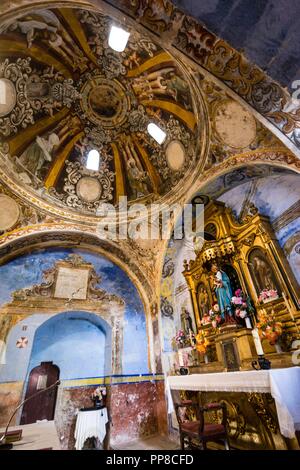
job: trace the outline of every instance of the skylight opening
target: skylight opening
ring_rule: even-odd
[[[122,52],[125,50],[130,34],[130,33],[120,28],[112,25],[109,36],[108,43],[111,48],[117,52]]]
[[[148,133],[160,144],[161,144],[165,141],[166,137],[166,133],[159,127],[154,123],[149,123],[147,127]]]
[[[99,171],[100,161],[100,155],[98,151],[94,149],[88,153],[88,155],[86,164],[86,168],[90,170],[97,171]]]

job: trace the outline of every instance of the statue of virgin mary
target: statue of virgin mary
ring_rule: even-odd
[[[231,301],[233,295],[231,287],[230,280],[228,276],[224,271],[220,270],[217,264],[213,263],[211,267],[211,270],[214,276],[213,278],[215,291],[220,311],[221,318],[224,320],[226,319],[225,314],[232,316]]]

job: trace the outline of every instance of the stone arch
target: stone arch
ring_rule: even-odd
[[[111,261],[124,271],[136,289],[142,303],[146,321],[146,332],[148,339],[148,366],[150,371],[154,371],[153,350],[151,331],[149,333],[149,328],[151,328],[151,316],[147,316],[150,294],[148,288],[145,289],[141,281],[143,280],[143,274],[136,270],[137,274],[130,272],[123,258],[122,260],[116,255],[120,256],[121,250],[116,250],[109,249],[110,243],[104,246],[98,242],[97,238],[89,234],[80,238],[80,233],[52,232],[43,232],[40,234],[31,234],[30,236],[22,237],[0,250],[0,254],[1,264],[27,253],[36,251],[45,248],[75,248],[85,250],[92,253],[98,254]],[[115,363],[112,373],[117,374],[122,373],[121,364],[121,355],[123,340],[123,334],[120,332],[122,312],[123,307],[113,300],[111,318],[113,362]],[[63,305],[52,306],[56,314],[62,313],[67,310],[74,311],[83,311],[93,313],[98,313],[99,305],[93,308],[88,304],[81,303],[80,305],[68,305],[68,309]],[[4,321],[0,339],[5,342],[11,329],[21,320],[17,315],[4,315],[2,318],[9,321]],[[1,309],[5,314],[9,313],[9,309],[14,307],[12,302]],[[49,299],[45,298],[44,307],[45,313],[48,307]],[[110,317],[108,310],[103,318],[107,321]],[[139,282],[137,282],[137,276],[139,273]],[[26,314],[29,315],[30,307]],[[43,310],[43,304],[39,306]],[[34,309],[30,313],[34,313]]]
[[[109,240],[103,240],[93,233],[87,231],[83,231],[81,227],[72,226],[70,227],[62,223],[58,225],[44,224],[29,227],[25,227],[3,236],[0,248],[0,264],[4,264],[11,259],[33,250],[53,246],[85,248],[90,251],[100,254],[116,264],[127,274],[137,288],[139,292],[145,307],[148,307],[149,300],[153,294],[151,286],[146,277],[138,265],[131,260],[125,250],[117,244]]]
[[[86,321],[99,329],[105,336],[104,372],[104,376],[109,376],[115,373],[121,373],[121,370],[117,371],[115,368],[114,359],[119,365],[121,362],[120,357],[114,358],[112,352],[112,351],[116,350],[119,357],[121,352],[120,343],[120,338],[117,337],[115,329],[115,325],[111,325],[101,316],[101,312],[90,312],[86,310],[77,311],[76,309],[55,313],[49,317],[41,320],[35,331],[33,339],[33,345],[42,332],[49,324],[53,324],[60,321],[61,319]],[[33,352],[31,351],[31,357]],[[30,371],[28,368],[28,374]]]
[[[288,170],[297,173],[295,174],[300,174],[300,160],[290,152],[288,150],[272,151],[265,151],[256,151],[244,153],[225,159],[223,162],[213,166],[203,173],[200,179],[191,187],[190,191],[187,192],[185,202],[190,201],[201,191],[203,187],[211,183],[219,177],[246,166],[253,167],[265,165],[265,166]]]

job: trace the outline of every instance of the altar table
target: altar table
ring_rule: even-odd
[[[101,409],[92,410],[84,411],[79,411],[77,417],[75,432],[74,436],[76,440],[75,446],[76,450],[81,450],[87,438],[96,437],[101,443],[104,441],[106,433],[106,426],[108,419],[107,408],[103,408]]]
[[[228,392],[243,392],[270,393],[275,401],[279,425],[281,434],[285,437],[291,439],[295,437],[295,431],[300,431],[300,367],[292,367],[290,368],[278,369],[229,372],[202,374],[195,374],[183,376],[169,376],[166,381],[167,385],[168,399],[168,413],[172,413],[174,409],[171,390],[201,391]]]

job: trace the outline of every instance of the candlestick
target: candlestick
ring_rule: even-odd
[[[252,330],[252,334],[256,350],[258,356],[264,355],[264,353],[257,328],[255,328]]]

